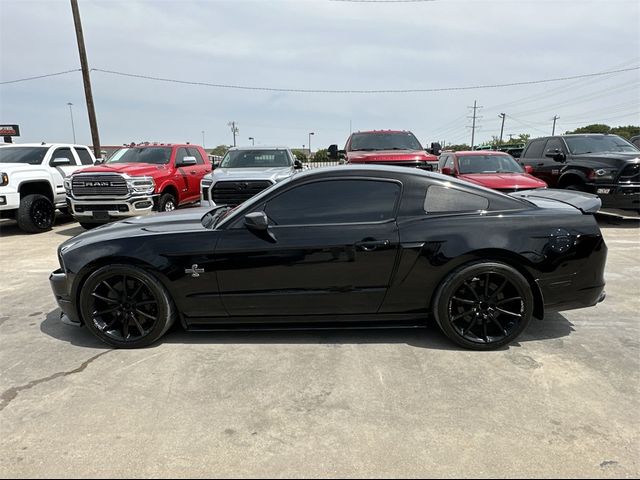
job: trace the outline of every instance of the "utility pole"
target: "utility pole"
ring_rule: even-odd
[[[73,137],[73,141],[74,145],[76,143],[76,139],[74,123],[73,115],[72,110],[72,105],[74,105],[70,102],[66,103],[69,107],[70,112],[71,122]]]
[[[233,134],[233,144],[235,148],[236,146],[236,134],[239,133],[239,129],[236,125],[235,121],[232,121],[228,123],[228,127],[229,125]]]
[[[308,136],[309,138],[308,144],[309,148],[309,157],[311,157],[311,136],[314,135],[314,132],[309,132]]]
[[[483,118],[477,115],[477,110],[484,107],[480,106],[477,106],[477,101],[474,100],[474,104],[475,105],[467,107],[473,110],[473,112],[472,116],[467,118],[472,118],[472,126],[470,127],[472,131],[471,141],[471,145],[470,147],[472,151],[474,149],[475,135],[475,129],[480,127],[476,127],[476,120],[481,118]]]
[[[88,113],[94,153],[96,158],[101,158],[101,150],[96,117],[93,99],[86,51],[78,4],[77,0],[70,0],[71,4],[76,34],[80,59],[84,86],[85,96]]]
[[[204,130],[200,133],[202,133],[202,145],[203,149],[206,149],[205,144],[205,132]]]
[[[555,135],[555,130],[557,118],[558,120],[560,117],[556,115],[554,115],[553,120],[552,135]]]
[[[504,126],[506,114],[504,113],[500,113],[498,116],[502,118],[501,128],[500,133],[499,142],[500,146],[502,143]]]

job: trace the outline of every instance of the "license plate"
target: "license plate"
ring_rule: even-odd
[[[92,218],[96,220],[109,220],[109,216],[108,212],[104,211],[96,211],[92,213]]]
[[[610,193],[610,189],[608,188],[598,188],[597,190],[597,194],[608,194]]]

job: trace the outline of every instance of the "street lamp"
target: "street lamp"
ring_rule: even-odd
[[[76,143],[76,139],[74,123],[72,109],[73,104],[70,102],[68,102],[67,105],[69,106],[71,121],[73,137],[73,141],[74,145]]]
[[[202,145],[203,149],[206,149],[205,142],[205,132],[204,130],[200,133],[202,133]]]
[[[256,145],[255,144],[255,142],[254,137],[249,137],[248,139],[252,141],[252,146]]]
[[[309,132],[308,137],[309,139],[308,143],[309,149],[309,156],[311,159],[311,136],[314,135],[314,132]]]

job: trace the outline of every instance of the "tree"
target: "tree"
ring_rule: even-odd
[[[223,145],[219,145],[213,149],[209,152],[212,155],[220,156],[224,156],[228,150],[229,150],[230,146]]]
[[[466,151],[471,149],[469,145],[467,144],[455,144],[453,145],[447,145],[443,148],[446,150],[459,151]]]
[[[328,154],[328,150],[326,149],[320,149],[315,152],[312,162],[327,162],[330,160]]]
[[[640,126],[629,125],[625,126],[611,127],[605,124],[591,124],[586,126],[578,128],[572,131],[567,131],[566,134],[583,134],[590,133],[613,134],[618,135],[629,140],[632,136],[640,135]]]
[[[301,150],[297,149],[293,149],[292,152],[296,158],[297,159],[302,162],[307,162],[307,155]]]

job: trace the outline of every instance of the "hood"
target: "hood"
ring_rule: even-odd
[[[164,172],[168,170],[168,165],[159,165],[143,163],[110,163],[98,165],[78,170],[74,172],[74,175],[82,173],[117,173],[126,174],[130,176],[155,176],[160,171]]]
[[[351,151],[347,152],[347,158],[350,163],[386,162],[391,163],[396,162],[419,161],[437,162],[438,158],[434,155],[429,154],[424,151],[400,150],[378,150],[376,151]]]
[[[297,172],[292,165],[288,167],[260,168],[217,168],[212,173],[205,176],[206,179],[213,179],[214,181],[239,180],[269,180],[275,183],[291,176]]]
[[[0,172],[11,174],[12,172],[23,171],[27,171],[32,170],[36,168],[41,168],[40,164],[35,165],[24,163],[0,163]]]
[[[621,168],[630,163],[636,163],[640,162],[640,151],[638,152],[605,152],[575,155],[570,156],[568,163],[578,162],[587,166],[595,167],[608,167],[615,166]]]
[[[60,247],[62,253],[91,244],[103,242],[108,243],[116,239],[147,236],[156,233],[163,233],[193,231],[205,231],[206,229],[202,226],[201,219],[212,208],[191,208],[182,210],[178,210],[135,217],[102,225],[96,228],[82,233],[62,243]]]
[[[545,182],[531,175],[523,173],[476,173],[472,174],[461,174],[457,178],[490,188],[499,190],[502,189],[516,190],[542,188],[548,186]]]

